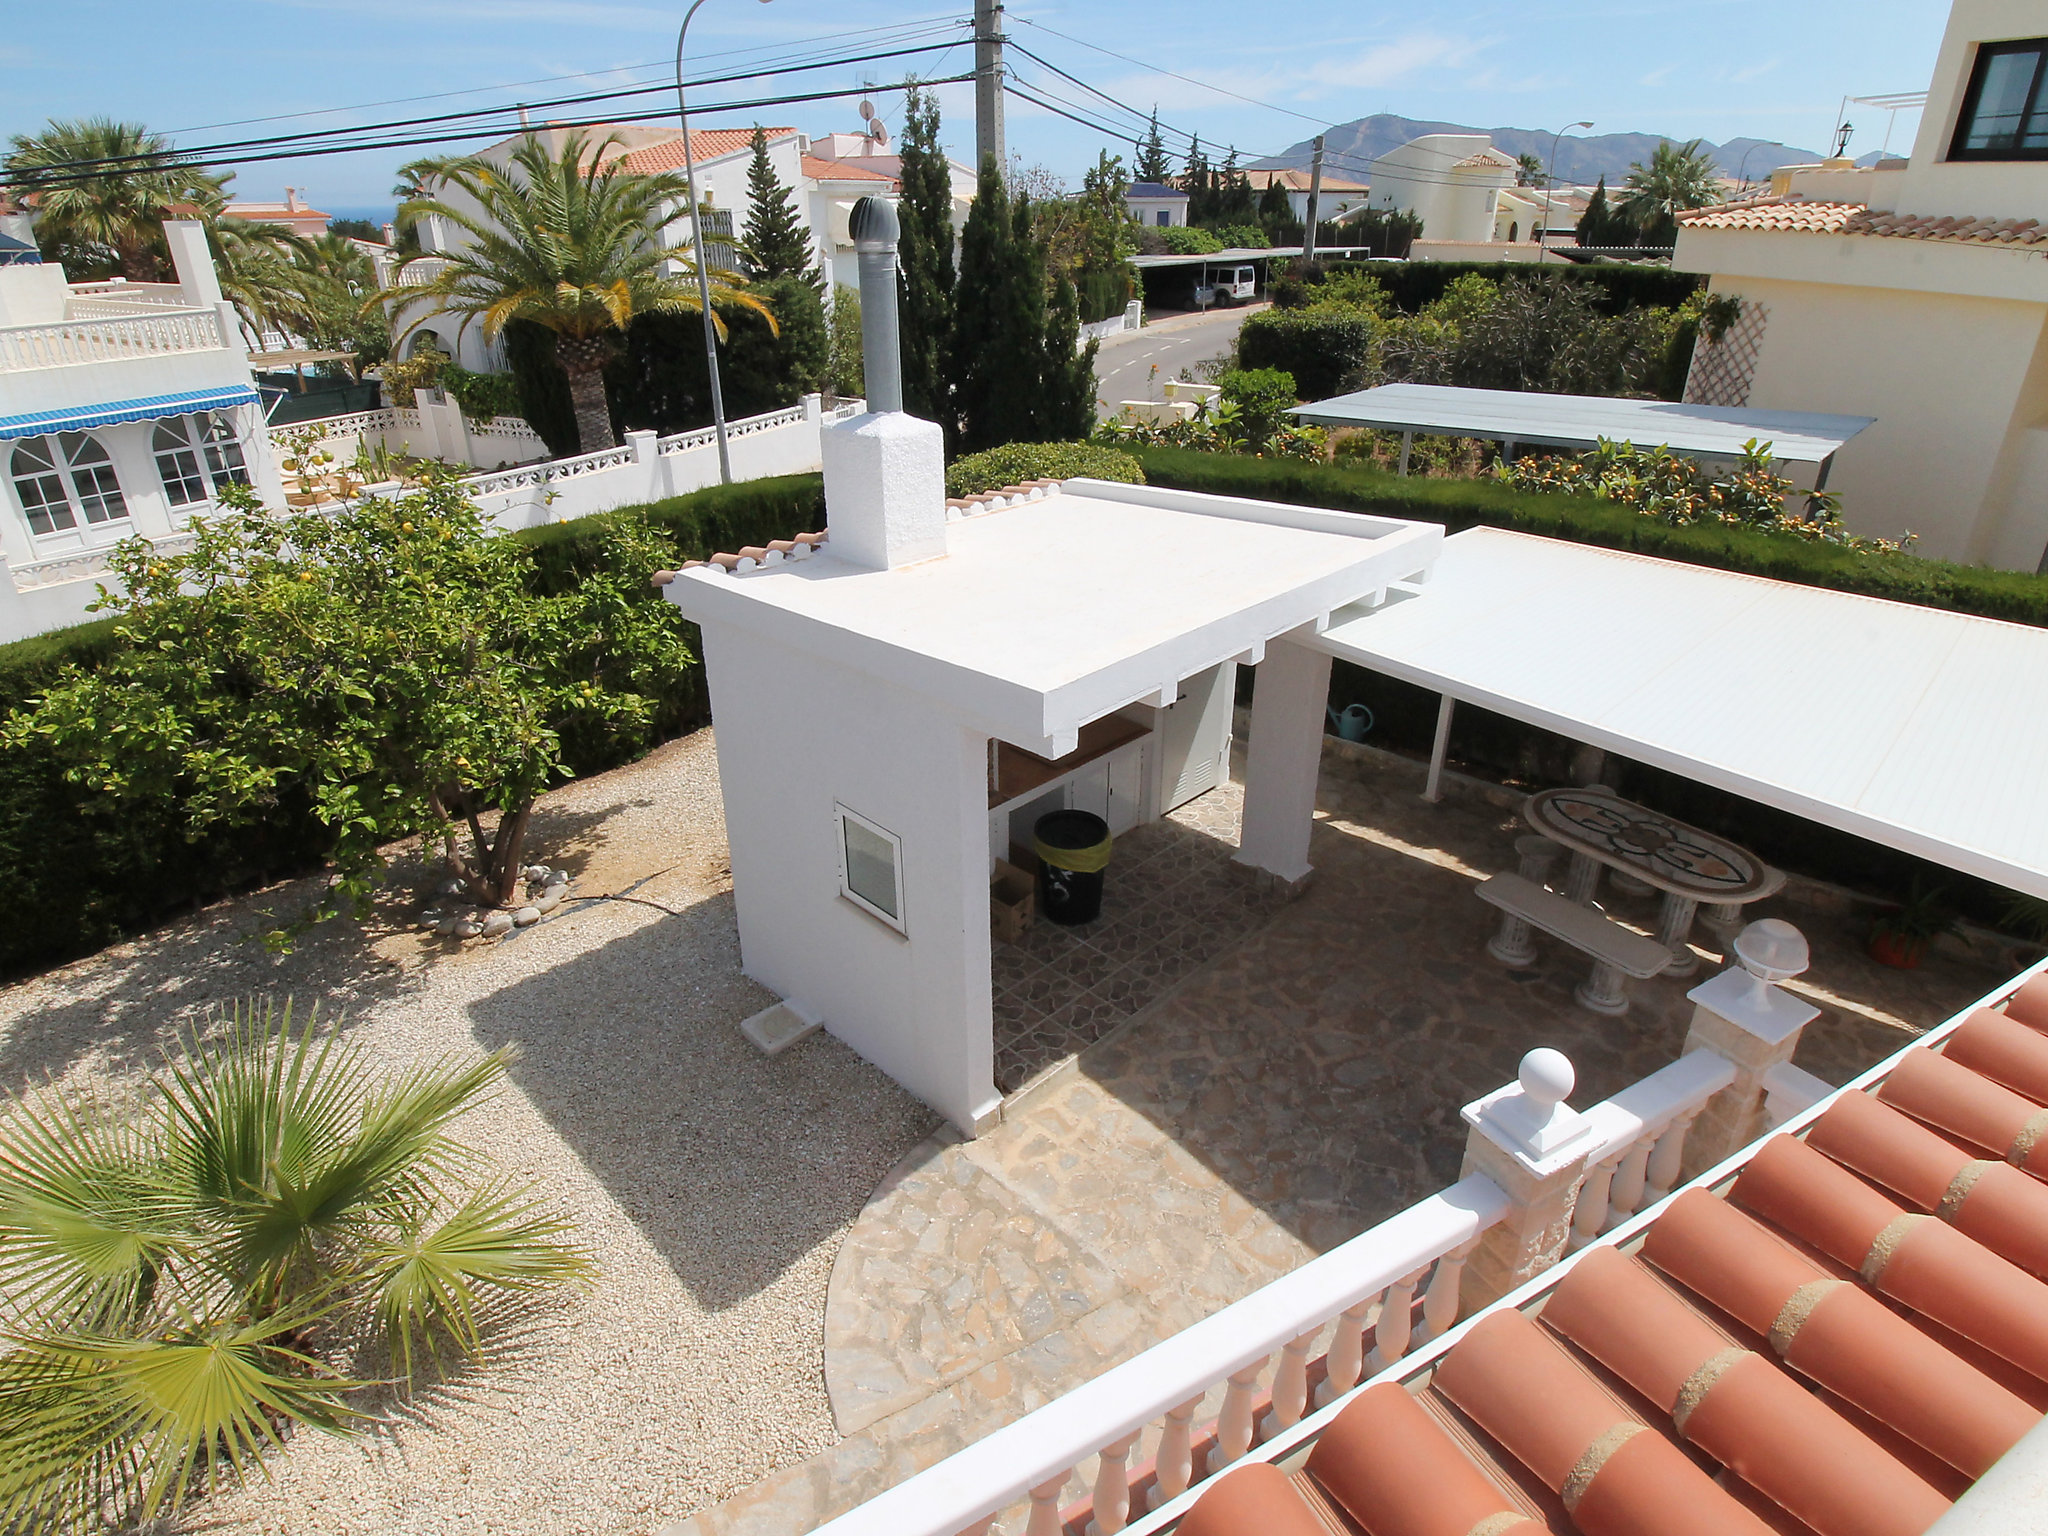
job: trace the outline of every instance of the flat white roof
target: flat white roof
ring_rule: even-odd
[[[1771,443],[1774,457],[1787,462],[1823,463],[1876,418],[1815,413],[1753,410],[1658,401],[1405,384],[1386,385],[1296,407],[1294,413],[1309,423],[1331,426],[1358,426],[1474,437],[1526,445],[1590,450],[1602,439],[1628,442],[1645,449],[1662,446],[1691,455],[1737,457],[1751,438]]]
[[[2048,630],[1758,578],[1499,530],[1475,529],[1447,539],[1422,594],[1335,616],[1320,643],[1336,656],[2048,900]]]
[[[1016,746],[1068,742],[1082,724],[1140,698],[1173,691],[1181,680],[1225,659],[1256,653],[1272,638],[1311,624],[1387,585],[1426,572],[1443,538],[1440,526],[1156,488],[1077,479],[1039,499],[949,520],[947,557],[885,571],[859,570],[832,557],[829,544],[810,558],[731,575],[708,567],[682,571],[666,591],[691,619],[735,623],[930,696]]]

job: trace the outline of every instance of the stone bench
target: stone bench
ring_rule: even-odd
[[[1477,886],[1479,898],[1503,912],[1501,931],[1487,944],[1488,952],[1505,964],[1516,967],[1529,965],[1536,957],[1529,930],[1538,929],[1589,955],[1595,961],[1590,976],[1575,989],[1575,998],[1589,1010],[1616,1017],[1628,1011],[1625,978],[1646,979],[1662,972],[1672,961],[1667,947],[1518,874],[1497,874]]]

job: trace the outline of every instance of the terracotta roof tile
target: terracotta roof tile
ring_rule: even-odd
[[[686,166],[682,135],[678,133],[671,139],[630,151],[618,158],[617,163],[630,173],[648,175],[681,170]],[[753,129],[692,130],[690,137],[690,153],[698,163],[749,150],[752,143]],[[764,130],[770,142],[797,132],[791,127],[772,127]]]
[[[802,160],[803,174],[816,180],[862,181],[872,180],[892,187],[897,184],[894,176],[864,167],[851,160],[837,160],[806,154]]]
[[[1522,1307],[1492,1308],[1408,1382],[1384,1381],[1361,1392],[1318,1436],[1302,1470],[1221,1477],[1181,1526],[1190,1535],[1236,1528],[1204,1516],[1255,1509],[1262,1529],[1287,1530],[1295,1510],[1342,1508],[1361,1529],[1409,1532],[1591,1530],[1634,1536],[1809,1530],[1817,1536],[1917,1536],[2038,1422],[2048,1399],[2048,978],[2035,978],[1995,1010],[1982,1010],[1901,1055],[1875,1090],[1842,1094],[1799,1135],[1777,1134],[1755,1149],[1731,1184],[1685,1189],[1630,1243],[1593,1246]],[[1775,223],[1715,227],[1844,228],[1863,208],[1810,204]]]
[[[2002,220],[1910,215],[1872,210],[1865,204],[1786,198],[1767,198],[1703,209],[1680,215],[1679,222],[1684,228],[1856,235],[1981,244],[2048,244],[2048,231],[2038,219]]]

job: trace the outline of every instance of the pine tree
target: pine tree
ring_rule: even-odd
[[[1141,182],[1166,184],[1172,174],[1172,166],[1160,130],[1156,105],[1151,114],[1147,133],[1138,146],[1135,168],[1136,179]]]
[[[1227,225],[1247,225],[1255,222],[1258,214],[1257,201],[1248,177],[1239,167],[1237,150],[1232,145],[1215,179],[1215,204],[1212,216],[1217,223]]]
[[[992,157],[984,157],[973,204],[961,235],[960,268],[953,315],[951,396],[959,414],[959,448],[967,453],[1000,444],[1003,413],[1009,401],[1014,359],[1003,355],[1008,330],[1002,310],[1007,291],[1012,285],[1012,223],[1007,190]]]
[[[822,294],[822,277],[815,267],[810,242],[795,207],[791,190],[780,181],[770,160],[764,129],[757,124],[753,131],[752,158],[748,173],[749,210],[742,237],[744,254],[756,279],[765,281],[790,276],[799,277]]]
[[[954,243],[950,165],[938,140],[940,118],[936,95],[915,87],[907,93],[905,125],[901,141],[900,260],[899,328],[902,340],[904,405],[907,411],[942,425],[950,447],[959,430],[957,416],[948,391],[948,360],[953,342],[955,299]]]

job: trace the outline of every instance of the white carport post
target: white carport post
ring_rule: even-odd
[[[1449,693],[1440,695],[1440,704],[1423,798],[1430,803],[1439,803],[1442,798],[1441,782],[1447,754],[1448,741],[1454,713],[1455,701]]]
[[[1269,873],[1286,885],[1296,885],[1311,872],[1308,855],[1319,772],[1332,657],[1301,643],[1310,632],[1298,629],[1293,636],[1273,639],[1256,668],[1238,862]]]

